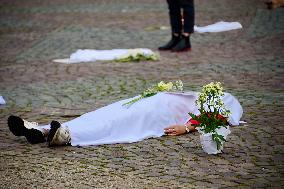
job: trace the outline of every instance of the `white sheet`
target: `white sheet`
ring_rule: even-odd
[[[198,33],[213,32],[221,32],[233,30],[237,29],[241,29],[242,27],[242,25],[238,22],[227,22],[222,21],[206,26],[194,26],[194,31]]]
[[[151,137],[161,137],[164,133],[164,128],[171,125],[178,124],[185,124],[189,119],[188,111],[197,114],[198,114],[198,110],[195,104],[195,100],[197,99],[198,93],[194,92],[190,92],[186,93],[159,93],[151,97],[140,100],[129,107],[121,106],[126,102],[130,101],[131,99],[122,100],[83,115],[77,118],[62,124],[64,126],[68,126],[71,134],[71,142],[72,146],[100,145],[101,144],[126,143],[136,142]],[[230,123],[234,125],[238,125],[243,112],[242,108],[237,99],[230,94],[226,93],[223,99],[225,105],[232,113],[229,119]],[[47,125],[42,128],[48,128],[51,126]]]
[[[3,97],[1,95],[0,98],[0,105],[2,105],[6,104],[6,103]]]
[[[71,54],[69,59],[57,59],[53,60],[54,62],[61,63],[70,63],[68,64],[83,62],[94,62],[98,60],[100,61],[113,60],[124,56],[127,55],[133,54],[133,55],[137,53],[142,53],[146,55],[151,55],[155,53],[152,50],[144,48],[138,48],[136,49],[122,49],[102,50],[84,49],[80,49],[75,52]]]

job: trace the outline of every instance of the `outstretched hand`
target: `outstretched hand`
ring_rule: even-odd
[[[186,130],[184,125],[173,125],[171,126],[170,126],[164,129],[164,133],[167,135],[172,136],[176,136],[181,135],[186,133]]]

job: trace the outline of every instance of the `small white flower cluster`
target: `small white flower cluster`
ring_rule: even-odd
[[[179,91],[183,91],[183,84],[181,80],[179,80],[173,83],[173,82],[164,83],[166,82],[162,81],[155,85],[149,88],[143,92],[142,92],[138,98],[131,100],[131,101],[124,104],[122,105],[130,105],[136,102],[141,99],[152,96],[158,93],[158,92],[162,92]]]
[[[168,91],[172,89],[173,87],[173,83],[172,82],[164,83],[164,81],[162,81],[157,84],[158,89],[157,87],[158,91]]]
[[[220,82],[212,82],[208,84],[204,86],[203,85],[202,93],[208,94],[210,93],[214,95],[224,96],[222,95],[224,95],[223,91],[223,87],[222,87]]]
[[[204,109],[211,112],[218,112],[218,113],[223,115],[224,116],[228,116],[230,113],[230,111],[225,108],[224,103],[221,98],[223,95],[224,97],[223,87],[222,87],[220,82],[212,82],[208,84],[204,86],[203,85],[202,91],[199,95],[198,100],[197,98],[196,104],[199,108]]]
[[[178,91],[183,91],[183,82],[180,80],[178,80],[174,83],[173,90]]]
[[[159,82],[157,85],[158,92],[167,91],[183,91],[183,84],[181,80],[179,80],[174,83],[170,82],[166,83],[164,83],[164,81]]]
[[[115,59],[116,62],[131,62],[148,61],[158,61],[160,58],[158,53],[150,51],[152,52],[150,53],[146,53],[141,49],[129,49],[127,53]]]

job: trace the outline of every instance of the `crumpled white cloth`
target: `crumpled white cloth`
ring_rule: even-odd
[[[6,103],[3,97],[1,95],[0,98],[0,105],[2,105],[6,104]]]
[[[194,26],[194,31],[198,33],[213,32],[220,32],[232,30],[239,29],[243,28],[242,27],[242,25],[238,22],[227,22],[222,21],[206,26]]]
[[[122,49],[102,50],[84,49],[80,49],[75,52],[71,54],[69,59],[59,59],[53,60],[54,62],[63,63],[70,63],[68,64],[83,62],[94,62],[98,60],[104,61],[109,60],[114,60],[123,57],[127,55],[135,55],[138,53],[144,54],[147,55],[151,55],[155,53],[152,50],[144,48],[138,48],[136,49]]]

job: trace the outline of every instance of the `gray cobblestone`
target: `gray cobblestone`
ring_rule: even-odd
[[[124,0],[120,1],[110,0],[64,0],[38,1],[2,0],[0,4],[0,93],[4,97],[8,104],[0,107],[0,173],[1,177],[0,186],[4,188],[233,188],[284,188],[283,171],[283,137],[284,133],[283,120],[283,65],[284,61],[283,46],[283,8],[267,11],[263,0],[239,0],[237,4],[234,0],[196,1],[196,24],[203,25],[210,24],[221,20],[228,21],[240,21],[244,29],[222,33],[192,34],[193,52],[179,54],[167,52],[160,52],[161,60],[157,62],[122,63],[108,62],[97,62],[68,65],[52,63],[51,59],[67,57],[78,48],[104,49],[144,47],[156,50],[157,46],[168,40],[170,31],[167,27],[168,23],[167,6],[164,0]],[[163,137],[130,144],[121,144],[81,147],[71,147],[49,148],[45,144],[31,145],[27,143],[24,137],[15,137],[9,131],[6,125],[7,117],[11,114],[19,115],[29,120],[47,124],[53,119],[66,121],[115,101],[135,95],[151,85],[161,80],[175,80],[182,79],[187,90],[199,90],[203,84],[213,81],[222,81],[226,89],[239,99],[244,109],[243,120],[249,122],[241,127],[233,127],[229,140],[225,145],[224,153],[214,156],[207,155],[201,150],[198,133],[176,137]]]

